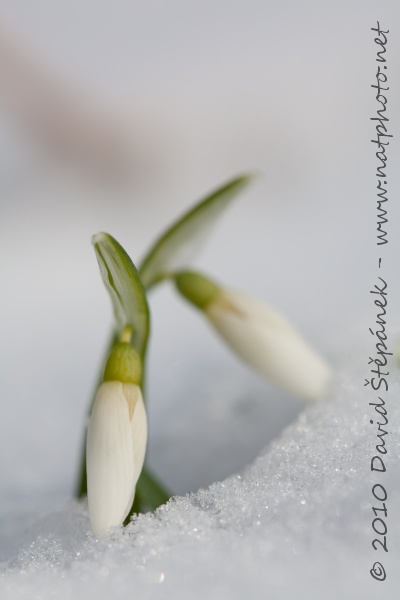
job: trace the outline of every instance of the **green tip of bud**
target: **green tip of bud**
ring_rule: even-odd
[[[190,302],[203,311],[211,301],[217,296],[221,289],[213,282],[204,276],[194,272],[186,271],[178,273],[175,277],[176,286],[180,293]]]
[[[140,386],[142,375],[142,365],[140,357],[137,351],[127,342],[118,342],[114,347],[110,354],[105,368],[103,381],[119,381],[123,383],[133,383]]]

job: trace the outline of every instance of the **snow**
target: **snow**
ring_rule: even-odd
[[[380,586],[385,585],[385,598],[396,598],[400,582],[395,549],[400,542],[400,478],[399,473],[400,445],[398,396],[400,389],[398,377],[387,397],[390,436],[386,477],[378,480],[369,467],[373,451],[370,419],[373,415],[363,394],[356,394],[348,376],[341,378],[327,401],[307,407],[281,435],[263,450],[254,463],[242,472],[194,493],[175,498],[152,514],[140,515],[124,530],[120,528],[97,540],[90,531],[86,504],[70,500],[48,512],[17,516],[4,535],[2,544],[13,538],[14,551],[1,568],[1,587],[3,600],[25,598],[128,598],[131,594],[141,598],[203,598],[210,595],[220,598],[339,598],[374,598]],[[384,584],[371,579],[369,570],[379,555],[372,550],[372,484],[383,482],[388,490],[388,553],[383,561],[389,578]]]

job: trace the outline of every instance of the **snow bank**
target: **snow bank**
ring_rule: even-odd
[[[377,415],[368,403],[375,400],[369,391],[362,392],[362,372],[356,382],[343,376],[327,402],[307,407],[279,438],[270,444],[247,470],[192,494],[174,498],[154,514],[140,515],[125,530],[119,529],[97,541],[90,532],[86,504],[70,501],[52,511],[10,521],[3,540],[18,550],[1,566],[1,598],[5,600],[24,598],[175,598],[223,598],[338,599],[396,598],[400,579],[394,558],[400,541],[399,444],[400,409],[398,404],[399,381],[386,396],[389,424],[385,474],[370,473],[370,462],[374,452],[376,431],[369,421]],[[388,553],[373,550],[372,508],[374,504],[371,490],[374,483],[383,483],[388,492]],[[375,581],[368,572],[377,559],[384,564],[387,574],[386,582]]]

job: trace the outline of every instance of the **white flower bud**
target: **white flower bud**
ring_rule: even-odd
[[[224,289],[203,275],[188,271],[183,271],[175,275],[175,282],[178,290],[187,300],[202,310],[215,329],[239,356],[251,366],[285,389],[306,399],[313,400],[320,398],[326,393],[332,374],[330,367],[307,343],[291,325],[277,312],[260,301],[240,292]]]
[[[283,317],[260,301],[243,293],[231,290],[221,290],[204,309],[204,313],[217,331],[238,355],[250,365],[285,389],[309,400],[316,400],[325,394],[332,376],[331,369],[327,364]]]
[[[147,439],[147,418],[141,391],[137,379],[141,373],[131,367],[138,361],[134,350],[126,344],[120,344],[115,347],[108,361],[105,373],[105,380],[98,390],[93,407],[88,428],[86,453],[87,467],[87,482],[89,513],[92,529],[96,535],[106,531],[110,528],[122,524],[129,513],[133,503],[136,485],[142,469],[145,455]],[[115,380],[108,379],[115,374]]]

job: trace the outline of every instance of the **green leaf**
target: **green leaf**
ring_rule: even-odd
[[[251,180],[251,176],[245,175],[236,178],[218,189],[186,213],[163,234],[157,240],[145,257],[139,269],[140,276],[144,286],[148,289],[159,281],[172,276],[175,272],[184,268],[188,265],[208,234],[210,229],[224,209],[228,206],[230,202]]]
[[[153,510],[166,503],[170,499],[171,495],[164,487],[153,473],[144,467],[137,483],[136,492],[144,503],[145,503]]]
[[[149,311],[145,291],[137,270],[130,258],[123,248],[111,235],[102,232],[95,235],[92,239],[103,281],[110,295],[112,302],[117,323],[118,332],[120,336],[126,327],[131,327],[133,331],[132,338],[132,343],[144,361],[145,352],[149,333]]]
[[[170,499],[171,495],[162,485],[154,474],[149,471],[145,464],[137,483],[134,502],[132,508],[125,521],[125,524],[128,524],[133,514],[136,513],[146,512],[148,510],[155,510]]]

